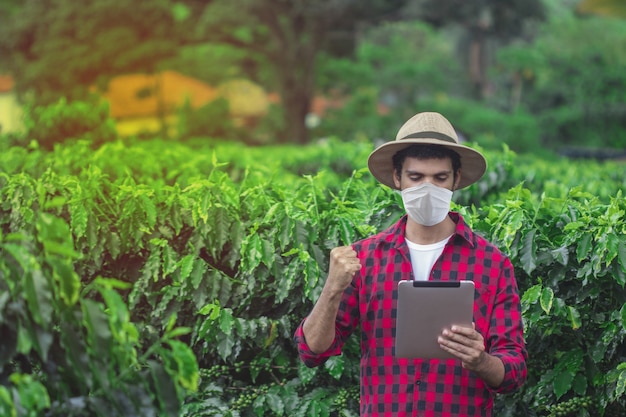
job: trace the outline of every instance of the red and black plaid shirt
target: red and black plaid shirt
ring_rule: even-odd
[[[360,326],[361,362],[360,415],[371,417],[404,417],[491,416],[494,394],[514,391],[525,381],[527,352],[525,346],[519,294],[511,262],[501,251],[468,228],[460,214],[451,211],[450,215],[457,225],[455,234],[447,243],[431,272],[430,280],[473,280],[476,288],[474,319],[476,329],[484,336],[487,352],[502,359],[505,369],[505,377],[500,387],[492,389],[472,372],[464,369],[459,359],[431,360],[396,358],[394,354],[394,335],[398,281],[413,279],[409,252],[405,239],[406,216],[386,231],[353,244],[363,267],[343,294],[336,321],[335,340],[325,353],[315,354],[307,347],[301,324],[294,334],[301,358],[308,367],[321,365],[331,356],[340,354],[343,344],[356,328]]]

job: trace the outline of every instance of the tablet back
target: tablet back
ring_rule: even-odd
[[[473,318],[474,293],[475,287],[473,281],[400,281],[398,287],[397,313],[395,343],[395,356],[405,358],[444,359],[454,357],[441,349],[437,341],[438,337],[444,329],[449,328],[453,325],[472,326]]]

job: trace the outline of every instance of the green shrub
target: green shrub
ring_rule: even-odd
[[[501,150],[503,145],[518,153],[532,153],[536,155],[541,155],[540,128],[536,117],[529,113],[519,110],[514,113],[500,111],[479,102],[443,96],[437,99],[420,102],[420,109],[425,110],[430,109],[444,114],[459,131],[465,136],[468,141],[479,144],[482,148],[494,150]]]
[[[114,140],[117,136],[113,120],[109,116],[108,104],[102,102],[68,101],[63,98],[56,103],[45,106],[27,106],[24,112],[24,123],[26,130],[26,137],[28,141],[35,140],[42,148],[52,150],[55,144],[60,144],[67,141],[84,140],[90,143],[93,147],[97,147],[104,143]]]
[[[558,146],[580,146],[622,149],[626,148],[626,92],[626,73],[622,70],[626,65],[626,20],[595,17],[579,18],[572,16],[562,16],[543,25],[540,33],[532,44],[511,46],[500,51],[498,62],[500,69],[512,78],[517,78],[521,92],[520,106],[536,117],[540,127],[542,143],[545,147],[554,149]]]
[[[155,140],[127,144],[117,141],[94,151],[82,142],[57,146],[53,152],[8,152],[22,162],[5,172],[0,164],[0,308],[5,347],[1,354],[0,409],[9,413],[21,406],[33,415],[46,409],[49,415],[125,415],[119,410],[130,401],[129,413],[195,416],[357,415],[359,342],[356,336],[349,340],[344,353],[316,370],[299,363],[291,335],[319,295],[325,278],[330,249],[385,228],[402,214],[400,194],[377,184],[363,167],[348,174],[331,172],[334,166],[363,166],[371,144],[331,141],[306,147],[247,148],[230,143],[181,144]],[[458,207],[475,229],[505,249],[512,259],[521,289],[530,358],[529,382],[516,394],[497,398],[497,415],[518,417],[544,414],[595,398],[589,415],[625,414],[624,309],[626,262],[623,181],[611,164],[578,165],[586,180],[577,190],[568,185],[581,180],[570,162],[524,160],[511,153],[486,152],[491,163],[485,181],[458,197],[485,201],[475,208]],[[302,165],[315,166],[318,173],[295,174]],[[588,193],[604,182],[603,199]],[[30,400],[34,394],[43,400],[36,404]],[[520,178],[526,184],[506,185]]]
[[[178,134],[179,138],[184,140],[196,137],[210,137],[215,138],[228,137],[234,139],[240,137],[242,132],[235,126],[229,111],[229,104],[227,99],[221,97],[208,103],[197,109],[192,109],[188,102],[179,110],[178,129]]]

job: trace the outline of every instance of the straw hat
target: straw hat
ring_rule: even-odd
[[[392,158],[395,153],[414,144],[429,144],[442,145],[455,151],[461,156],[461,178],[458,188],[464,188],[479,180],[486,171],[487,164],[483,155],[479,152],[460,143],[455,130],[448,120],[439,113],[431,112],[417,113],[400,128],[395,141],[385,143],[373,151],[368,158],[368,167],[371,173],[382,183],[392,188],[396,188],[393,180],[394,170]]]

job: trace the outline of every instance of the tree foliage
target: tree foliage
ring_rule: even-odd
[[[119,0],[95,0],[79,3],[63,0],[49,0],[45,2],[30,0],[10,9],[2,21],[0,36],[0,68],[15,75],[18,93],[32,92],[37,102],[50,103],[62,96],[84,99],[89,87],[97,84],[104,89],[108,78],[122,73],[154,71],[165,60],[171,60],[183,46],[211,43],[225,44],[245,51],[247,56],[239,58],[247,73],[262,72],[251,77],[264,80],[266,88],[280,93],[287,129],[281,137],[283,141],[305,143],[309,135],[303,123],[315,91],[315,74],[317,53],[329,46],[330,33],[345,31],[350,39],[358,22],[385,19],[406,0],[382,1],[337,0],[320,2],[308,0],[286,1],[219,0],[211,2],[155,0],[133,4]]]
[[[62,97],[84,99],[89,93],[89,88],[96,85],[105,86],[110,77],[125,73],[154,71],[161,60],[176,55],[180,36],[171,5],[167,0],[156,0],[131,4],[122,0],[91,0],[79,3],[66,0],[27,0],[0,19],[0,68],[13,74],[18,94],[32,93],[26,97],[38,103],[51,103]]]
[[[626,65],[626,20],[592,17],[580,20],[571,15],[545,23],[534,42],[512,46],[500,51],[499,66],[516,83],[519,94],[518,105],[536,116],[542,128],[542,140],[545,146],[553,148],[560,146],[582,146],[621,149],[626,148],[626,136],[624,132],[626,117],[626,81],[623,69]]]
[[[349,0],[323,1],[302,0],[284,1],[223,0],[213,2],[206,7],[197,24],[200,37],[246,50],[250,53],[250,60],[258,60],[271,71],[265,72],[267,86],[277,89],[281,98],[286,120],[286,130],[280,138],[282,142],[292,142],[307,143],[308,132],[304,123],[316,90],[315,78],[318,54],[325,49],[336,50],[331,42],[334,34],[343,33],[343,37],[352,38],[358,22],[383,20],[403,4],[403,0],[388,2],[378,0],[362,1]]]
[[[324,55],[318,70],[318,86],[326,96],[342,104],[340,108],[330,108],[321,120],[321,124],[312,131],[317,136],[334,135],[348,141],[358,136],[375,137],[386,137],[399,125],[414,114],[424,103],[436,96],[444,96],[453,89],[451,81],[463,76],[453,49],[448,39],[429,25],[419,22],[390,22],[362,31],[353,56],[340,58]]]
[[[467,68],[467,75],[474,88],[474,97],[481,99],[488,97],[491,92],[492,84],[489,78],[488,69],[493,61],[492,49],[518,38],[533,36],[529,28],[532,24],[545,18],[544,4],[542,0],[517,0],[513,1],[485,0],[467,2],[454,0],[417,0],[409,11],[411,15],[439,27],[443,27],[455,24],[461,27],[464,33],[460,41],[462,46],[463,56],[462,62]]]

